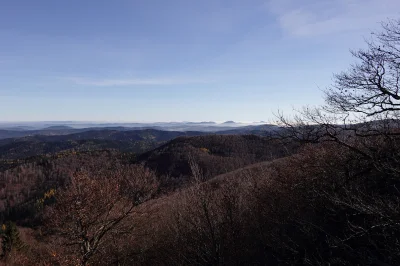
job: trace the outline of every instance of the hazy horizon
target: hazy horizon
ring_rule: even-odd
[[[237,124],[269,124],[269,121],[236,121],[232,120],[220,121],[129,121],[107,120],[103,120],[105,121],[97,120],[88,121],[82,120],[59,120],[61,121],[53,120],[55,121],[47,120],[49,121],[43,120],[44,121],[36,120],[30,121],[0,121],[0,124],[24,124],[47,123],[51,123],[64,125],[75,123],[87,123],[100,124],[104,123],[111,124],[151,124],[166,123],[164,124],[171,123],[208,123],[223,124],[227,122],[233,122]]]

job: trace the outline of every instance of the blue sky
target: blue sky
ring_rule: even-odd
[[[62,120],[105,121],[250,121],[273,121],[273,113],[279,109],[288,112],[299,106],[322,104],[322,89],[331,83],[333,73],[346,69],[353,61],[348,50],[363,47],[363,38],[369,38],[370,32],[379,28],[379,22],[389,18],[400,18],[400,1],[396,0],[161,0],[70,0],[66,1],[46,0],[13,0],[0,3],[0,121],[49,121]]]

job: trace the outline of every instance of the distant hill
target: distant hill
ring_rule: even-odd
[[[252,134],[262,136],[268,136],[280,131],[282,128],[278,127],[280,126],[265,124],[263,125],[245,126],[233,128],[226,129],[218,132],[218,134]]]
[[[50,126],[46,128],[42,129],[43,130],[71,130],[75,128],[68,126],[61,125],[59,126]]]
[[[9,138],[16,138],[26,136],[27,134],[25,130],[16,130],[0,129],[0,139]]]
[[[204,121],[202,122],[181,122],[159,123],[119,123],[97,124],[45,124],[40,127],[40,124],[33,126],[5,126],[0,124],[0,139],[40,135],[50,136],[65,135],[95,130],[99,131],[108,130],[123,131],[142,130],[146,130],[150,129],[164,131],[174,131],[185,132],[189,131],[206,132],[210,134],[217,133],[230,130],[238,130],[237,132],[233,131],[230,131],[229,134],[243,134],[243,132],[252,133],[249,129],[256,130],[257,125],[236,123],[233,121],[226,121],[225,123],[219,124],[212,121]],[[275,126],[266,124],[264,129],[268,130]],[[254,132],[255,135],[260,133]]]
[[[1,139],[12,138],[16,138],[29,136],[40,135],[63,135],[75,133],[85,131],[90,129],[77,129],[66,127],[55,127],[57,128],[49,127],[51,128],[47,128],[38,130],[16,130],[0,129],[0,141]]]
[[[41,130],[19,131],[0,130],[0,159],[20,159],[32,156],[57,153],[63,151],[73,150],[78,151],[89,151],[107,149],[113,149],[125,152],[129,152],[142,153],[156,148],[178,137],[187,136],[222,135],[250,135],[250,134],[262,136],[268,135],[272,132],[280,128],[272,125],[259,125],[257,126],[244,126],[236,128],[229,127],[223,127],[221,131],[216,132],[212,131],[208,132],[192,131],[169,131],[153,129],[143,129],[133,130],[124,127],[102,128],[92,128],[76,129],[66,126],[52,126]],[[208,149],[216,149],[207,146]],[[210,131],[214,128],[210,126]]]
[[[138,156],[138,162],[143,163],[150,168],[154,170],[160,175],[167,176],[175,180],[175,186],[180,186],[192,175],[190,164],[191,159],[198,164],[202,173],[204,178],[208,179],[217,175],[243,167],[250,164],[262,161],[267,161],[282,157],[294,153],[297,149],[297,144],[285,145],[277,140],[272,140],[268,138],[252,135],[202,135],[204,136],[184,137],[179,137],[158,148]],[[173,183],[170,179],[169,184]]]
[[[202,132],[190,132],[168,131],[157,130],[153,129],[137,130],[126,130],[122,131],[118,130],[102,129],[92,130],[76,133],[65,135],[60,135],[52,136],[42,135],[30,136],[23,139],[29,140],[33,140],[49,142],[61,141],[74,140],[86,140],[93,139],[102,140],[125,141],[152,140],[157,141],[166,141],[170,140],[179,136],[192,136],[206,134]],[[3,140],[7,142],[9,140]],[[2,142],[0,140],[0,145]]]
[[[51,153],[52,154],[68,150],[85,151],[89,151],[107,149],[115,149],[119,151],[141,153],[153,149],[165,143],[165,142],[180,136],[193,136],[205,134],[201,132],[184,132],[164,131],[148,129],[149,130],[116,131],[118,130],[94,130],[64,135],[40,135],[28,136],[20,138],[12,138],[0,140],[0,159],[19,159],[27,157]]]

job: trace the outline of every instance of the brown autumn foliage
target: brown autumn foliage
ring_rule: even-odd
[[[91,260],[93,265],[265,265],[357,265],[399,265],[399,211],[399,179],[394,169],[399,169],[388,143],[378,138],[371,138],[369,144],[379,150],[377,160],[385,161],[388,171],[373,167],[370,161],[355,151],[334,143],[309,144],[303,147],[298,154],[272,161],[260,163],[206,180],[194,161],[188,163],[192,169],[192,184],[184,189],[152,199],[134,207],[134,212],[121,222],[112,233],[108,234]],[[72,204],[67,209],[61,208],[55,225],[47,224],[47,229],[65,235],[49,234],[43,228],[43,235],[32,235],[35,245],[29,245],[30,252],[14,255],[15,260],[24,258],[39,263],[66,265],[67,260],[79,263],[81,254],[79,246],[68,246],[74,235],[71,231],[58,230],[69,228],[61,225],[70,223],[68,219]],[[121,167],[100,175],[93,176],[83,170],[83,180],[75,180],[86,184],[87,204],[85,211],[89,218],[101,213],[109,200],[119,201],[114,212],[109,212],[113,219],[135,201],[129,201],[130,194],[123,190],[120,198],[112,194],[119,176],[129,177],[127,168]],[[65,192],[72,201],[77,198],[71,183],[67,183]],[[110,193],[91,194],[90,186],[104,189]],[[140,188],[140,177],[137,182],[133,182],[132,187]],[[141,176],[147,172],[142,168],[136,168],[141,170],[137,176]],[[98,201],[92,200],[100,195],[102,199]],[[46,259],[40,259],[35,254],[39,254]],[[60,199],[59,204],[67,202]],[[364,139],[358,144],[363,146]],[[57,204],[48,208],[56,208]],[[394,161],[386,160],[393,157]]]
[[[104,253],[105,242],[111,241],[112,237],[129,234],[131,225],[124,223],[129,217],[135,213],[135,207],[143,202],[149,200],[157,192],[158,186],[156,179],[153,173],[138,166],[133,166],[117,170],[111,175],[106,173],[100,176],[90,176],[90,173],[78,173],[73,176],[69,184],[64,188],[56,193],[55,198],[55,204],[49,205],[46,209],[45,218],[47,227],[57,240],[56,241],[71,248],[66,249],[74,255],[81,265],[86,265],[91,261],[95,260],[95,256],[99,253]]]
[[[111,173],[122,166],[127,164],[132,160],[130,154],[124,154],[114,151],[95,151],[97,152],[75,153],[62,153],[49,157],[40,157],[35,160],[22,164],[14,168],[0,172],[0,217],[4,220],[18,220],[19,224],[23,224],[32,225],[36,223],[35,214],[37,212],[36,201],[43,196],[46,191],[64,186],[76,171],[84,171],[89,172],[94,175],[107,172]]]
[[[149,219],[149,227],[155,228],[156,234],[152,238],[153,244],[143,248],[142,265],[248,265],[256,264],[281,265],[397,265],[400,261],[398,240],[400,236],[398,208],[400,201],[400,195],[395,188],[400,185],[398,180],[393,180],[374,169],[356,153],[334,144],[308,145],[297,155],[267,163],[255,165],[246,169],[217,177],[204,183],[198,183],[172,196],[156,200],[157,212],[162,221]]]

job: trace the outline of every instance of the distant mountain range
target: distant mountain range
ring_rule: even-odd
[[[259,122],[255,122],[245,123],[241,122],[227,121],[219,123],[212,121],[207,121],[195,122],[191,121],[177,122],[149,122],[151,123],[143,122],[93,122],[71,121],[46,121],[42,122],[38,121],[39,122],[0,122],[0,129],[17,130],[37,130],[41,129],[68,128],[73,128],[77,129],[81,128],[112,127],[138,128],[145,127],[160,127],[164,128],[192,126],[206,126],[223,127],[228,125],[237,127],[254,125],[267,124],[267,123],[263,121]]]
[[[259,134],[255,131],[269,131],[277,129],[277,126],[263,123],[237,123],[233,121],[228,121],[219,124],[215,122],[210,121],[208,122],[171,122],[149,123],[94,123],[72,122],[65,122],[65,124],[61,124],[61,122],[37,122],[15,123],[0,123],[0,139],[11,138],[17,138],[29,136],[42,135],[46,136],[74,134],[89,131],[95,131],[110,130],[121,131],[144,130],[151,129],[165,131],[173,131],[186,132],[190,131],[214,133],[225,134]]]
[[[177,131],[153,129],[154,128],[135,129],[119,126],[103,128],[99,127],[93,128],[83,128],[79,129],[66,126],[58,125],[36,130],[8,130],[4,129],[0,130],[0,160],[15,159],[21,159],[33,156],[59,153],[65,151],[92,151],[108,149],[118,150],[122,152],[131,152],[139,154],[158,147],[175,138],[184,136],[188,137],[193,136],[216,135],[253,135],[264,136],[280,128],[272,125],[259,125],[235,127],[222,127],[217,130],[211,131],[210,126],[203,127],[203,131]]]

